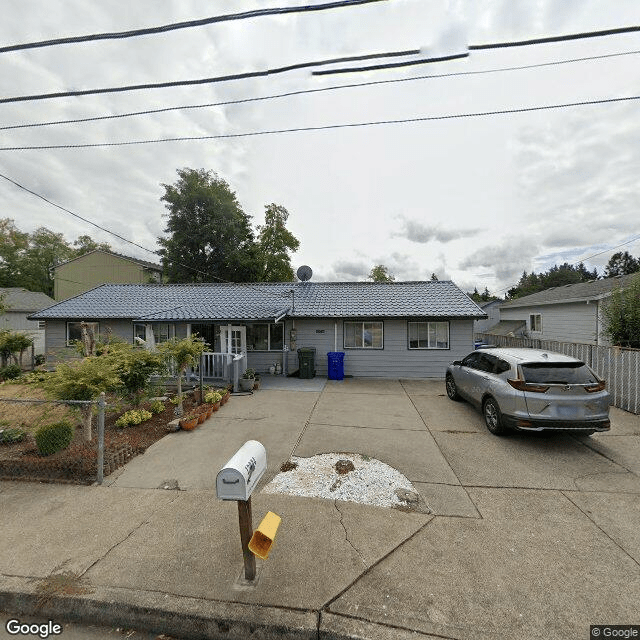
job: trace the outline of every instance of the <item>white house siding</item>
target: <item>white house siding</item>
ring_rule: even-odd
[[[575,342],[589,344],[597,344],[598,311],[596,302],[592,301],[588,303],[584,302],[565,303],[519,307],[512,308],[503,306],[500,311],[501,320],[523,320],[527,322],[527,332],[529,337],[567,342]],[[542,317],[542,332],[530,332],[529,315],[539,313]]]
[[[473,319],[450,319],[450,348],[446,350],[409,350],[407,339],[407,318],[390,319],[383,319],[384,327],[384,349],[343,349],[343,319],[337,319],[337,351],[345,351],[344,364],[345,375],[357,377],[420,378],[430,377],[443,378],[448,363],[466,355],[473,350]],[[296,319],[295,324],[297,335],[296,348],[309,347],[316,347],[316,375],[326,376],[328,368],[327,353],[335,350],[333,319],[310,319]],[[289,356],[289,372],[298,369],[298,354],[292,351]],[[287,326],[287,339],[290,326],[288,321]],[[427,319],[417,318],[418,321]]]
[[[45,352],[45,331],[39,328],[39,321],[32,321],[27,319],[28,312],[13,312],[9,310],[0,317],[0,328],[12,331],[16,331],[25,333],[32,337],[34,341],[35,354],[40,354]]]

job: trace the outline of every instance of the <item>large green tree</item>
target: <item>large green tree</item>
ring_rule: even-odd
[[[618,252],[612,255],[605,268],[605,277],[611,277],[627,275],[634,273],[640,270],[640,260],[634,258],[627,250],[623,252]]]
[[[228,183],[213,172],[202,169],[197,170],[185,168],[177,170],[178,180],[173,185],[161,184],[165,191],[161,199],[165,204],[167,225],[164,231],[170,235],[158,239],[162,259],[169,282],[179,283],[190,282],[211,282],[219,279],[238,282],[256,280],[258,271],[257,249],[249,215],[244,212]]]
[[[21,231],[15,226],[14,220],[8,218],[0,219],[0,287],[10,287],[21,286],[22,274],[22,269],[24,262],[24,255],[29,243],[29,234]]]
[[[294,280],[294,273],[291,263],[290,252],[296,252],[300,244],[297,239],[286,227],[289,214],[285,207],[273,203],[265,206],[265,224],[258,227],[257,247],[259,266],[259,270],[256,280],[266,282],[282,282]]]

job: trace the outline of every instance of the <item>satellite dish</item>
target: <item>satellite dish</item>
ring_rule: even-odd
[[[310,280],[313,274],[312,270],[308,265],[304,265],[299,267],[296,274],[299,280],[304,282]]]

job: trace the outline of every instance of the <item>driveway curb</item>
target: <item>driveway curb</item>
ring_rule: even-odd
[[[233,602],[217,601],[152,592],[100,586],[84,585],[90,593],[79,595],[65,595],[47,594],[44,598],[36,589],[39,579],[3,576],[0,580],[0,611],[9,612],[16,618],[27,617],[52,620],[59,623],[68,622],[105,627],[115,627],[175,636],[182,639],[223,638],[227,640],[245,640],[250,637],[255,640],[392,640],[426,639],[435,637],[420,632],[404,630],[360,619],[354,619],[324,611],[307,611]]]

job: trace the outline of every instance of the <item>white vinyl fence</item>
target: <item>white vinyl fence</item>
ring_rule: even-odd
[[[533,348],[562,353],[580,359],[588,365],[603,379],[607,382],[607,387],[612,398],[612,404],[617,407],[636,414],[640,414],[640,349],[600,346],[578,343],[571,343],[531,338],[521,338],[483,334],[476,334],[476,338],[496,346]]]

